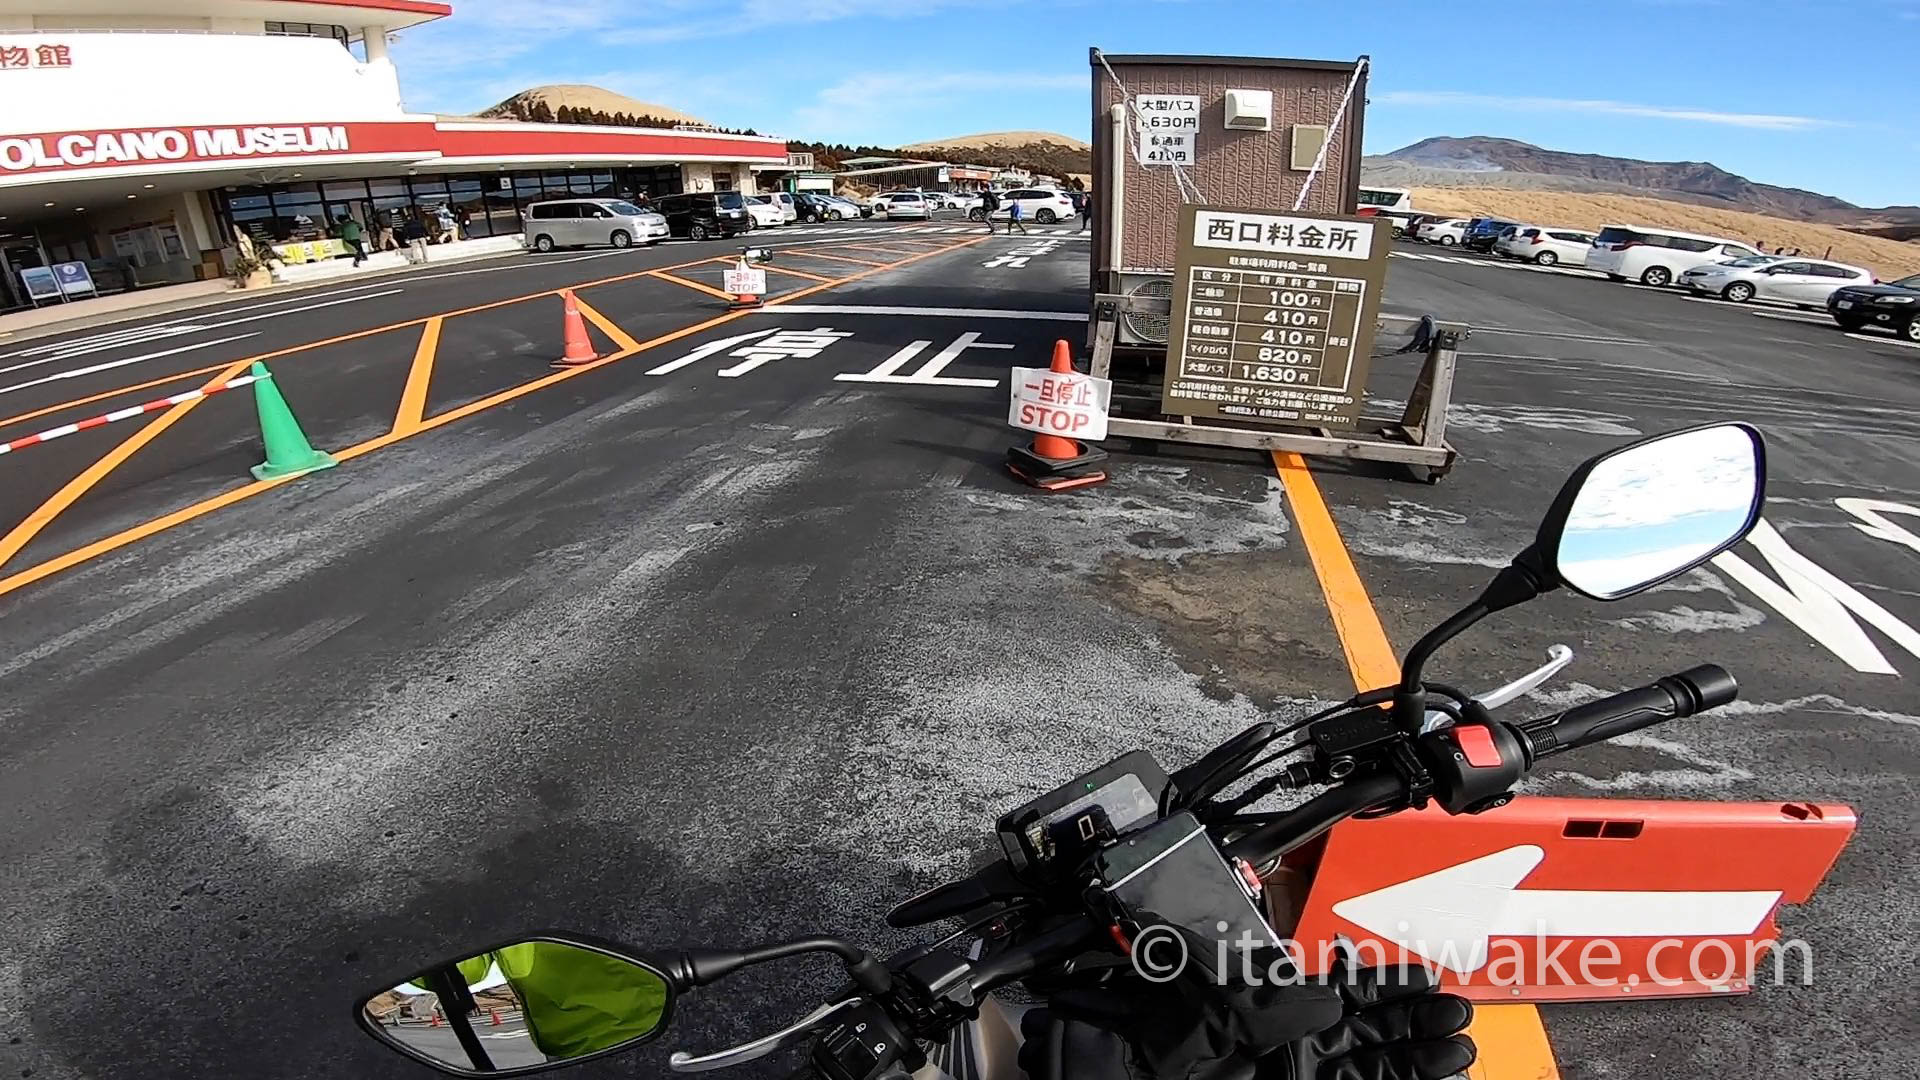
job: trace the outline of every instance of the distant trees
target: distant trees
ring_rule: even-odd
[[[523,122],[672,129],[685,123],[657,115],[607,111],[580,106],[562,105],[555,109],[543,99],[529,99],[523,96],[517,96],[480,115],[502,118],[509,118]],[[731,134],[757,135],[752,129],[700,128]]]
[[[838,170],[846,158],[877,156],[914,158],[935,157],[958,163],[970,163],[1003,168],[1012,167],[1023,168],[1035,173],[1059,176],[1072,185],[1071,174],[1091,172],[1091,153],[1051,143],[1034,143],[1017,146],[992,145],[982,148],[934,147],[909,153],[897,149],[867,145],[851,147],[843,143],[830,144],[790,139],[788,147],[789,152],[812,152],[817,167],[826,170]]]

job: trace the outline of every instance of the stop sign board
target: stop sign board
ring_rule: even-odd
[[[1011,370],[1011,399],[1008,424],[1018,428],[1085,441],[1101,441],[1107,437],[1109,407],[1112,394],[1112,381],[1077,372],[1056,372],[1049,369],[1016,367]]]

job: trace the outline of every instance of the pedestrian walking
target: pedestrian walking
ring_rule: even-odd
[[[342,214],[337,223],[339,236],[354,253],[354,260],[352,265],[357,267],[366,261],[367,256],[362,227],[355,219]]]
[[[981,191],[981,208],[988,235],[993,235],[992,220],[992,215],[999,207],[997,195],[992,189],[988,188]]]
[[[1011,234],[1012,230],[1017,227],[1023,236],[1029,234],[1022,222],[1022,210],[1020,200],[1016,198],[1010,198],[1008,203],[1009,215],[1008,233]]]
[[[1083,195],[1080,212],[1080,222],[1077,231],[1085,231],[1093,212],[1093,195],[1090,191]]]

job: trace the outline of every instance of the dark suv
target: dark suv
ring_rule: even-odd
[[[717,236],[730,238],[752,230],[752,220],[743,197],[737,191],[667,194],[655,200],[654,209],[666,218],[671,236],[702,240]]]
[[[1465,231],[1462,246],[1485,253],[1489,253],[1503,230],[1521,225],[1522,223],[1496,218],[1475,218]]]
[[[1851,285],[1835,290],[1828,299],[1828,311],[1842,331],[1855,332],[1868,325],[1876,325],[1891,329],[1905,341],[1920,343],[1920,273],[1884,284]]]

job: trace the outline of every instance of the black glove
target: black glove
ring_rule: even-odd
[[[1105,985],[1060,991],[1022,1018],[1024,1042],[1018,1062],[1032,1080],[1219,1080],[1257,1075],[1263,1080],[1440,1080],[1466,1068],[1474,1059],[1473,1043],[1459,1032],[1472,1017],[1470,1003],[1438,992],[1425,969],[1413,968],[1339,969],[1319,979],[1219,985],[1201,976],[1154,984],[1131,974],[1110,978]],[[1280,950],[1260,950],[1253,955],[1253,970],[1265,976],[1286,959]]]
[[[1343,1015],[1336,1023],[1295,1043],[1285,1055],[1288,1072],[1270,1071],[1264,1060],[1260,1072],[1261,1080],[1441,1080],[1463,1072],[1476,1060],[1476,1048],[1464,1031],[1474,1016],[1472,1005],[1463,998],[1439,992],[1428,969],[1416,966],[1351,969],[1343,966],[1326,977],[1343,1002]]]

